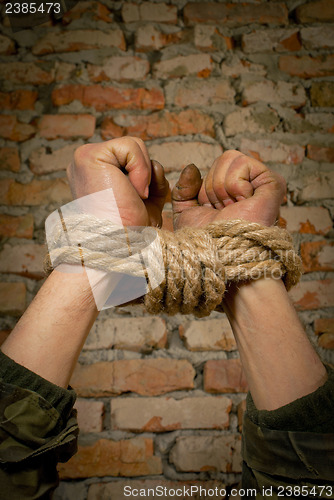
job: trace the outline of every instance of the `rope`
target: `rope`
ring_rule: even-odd
[[[113,224],[89,215],[78,215],[66,219],[66,229],[71,238],[71,247],[68,243],[68,238],[60,224],[53,229],[52,238],[48,238],[49,254],[45,262],[45,270],[48,275],[59,263],[81,264],[83,258],[85,266],[106,271],[122,272],[137,276],[143,276],[143,267],[138,265],[138,256],[157,236],[159,244],[155,247],[162,253],[164,276],[161,284],[153,289],[148,280],[148,291],[144,298],[144,303],[148,312],[152,314],[166,313],[172,315],[179,312],[183,314],[193,314],[199,317],[207,316],[221,304],[227,283],[256,279],[264,276],[281,277],[288,290],[298,282],[302,273],[301,258],[295,253],[291,236],[286,230],[275,226],[268,227],[242,220],[232,220],[211,224],[202,229],[184,228],[173,233],[168,231],[150,228],[122,228],[116,230]],[[159,258],[150,260],[150,271],[154,273],[154,266],[159,265]]]

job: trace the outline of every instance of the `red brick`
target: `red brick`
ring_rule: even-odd
[[[33,279],[41,279],[45,277],[43,270],[43,262],[47,249],[45,245],[40,245],[31,243],[13,246],[6,244],[0,252],[0,273],[9,273],[21,275]]]
[[[97,1],[79,1],[75,6],[65,13],[62,17],[62,24],[66,25],[70,24],[74,20],[88,17],[92,22],[101,20],[105,22],[112,22],[112,16],[109,10],[106,6],[101,3]]]
[[[99,401],[91,401],[78,398],[76,401],[74,408],[77,410],[78,423],[80,430],[80,432],[84,433],[97,432],[101,432],[103,428],[104,403]]]
[[[62,114],[57,115],[45,115],[41,117],[38,123],[38,128],[40,136],[49,139],[55,139],[61,137],[70,139],[76,137],[88,138],[94,135],[96,119],[94,116],[85,114],[78,115]]]
[[[106,63],[101,66],[89,64],[87,66],[88,76],[92,82],[111,81],[123,81],[144,80],[150,71],[150,66],[148,61],[142,57],[132,56],[115,56],[108,58]]]
[[[229,398],[223,397],[190,397],[178,400],[171,398],[114,398],[111,403],[111,421],[113,429],[127,430],[135,432],[162,432],[180,429],[223,429],[229,426],[229,413],[232,406],[232,402]]]
[[[248,391],[248,387],[246,379],[242,369],[240,359],[230,359],[224,360],[211,360],[206,362],[204,366],[204,390],[211,393],[229,393],[246,392]]]
[[[300,84],[280,81],[276,83],[270,80],[263,80],[261,81],[251,81],[245,85],[242,95],[242,104],[247,105],[258,102],[264,102],[270,104],[278,104],[282,106],[288,106],[294,108],[299,108],[306,104],[306,96],[305,89]]]
[[[325,55],[316,57],[306,56],[297,56],[287,55],[279,57],[279,69],[284,72],[292,76],[297,76],[301,78],[311,78],[316,77],[329,76],[334,74],[334,55]]]
[[[221,63],[221,72],[223,76],[227,77],[236,78],[240,78],[241,75],[255,75],[266,76],[267,70],[264,65],[255,63],[251,63],[250,61],[244,59],[240,59],[235,55],[231,60]]]
[[[207,78],[212,73],[212,61],[209,54],[193,54],[185,56],[179,56],[169,59],[163,60],[154,64],[153,67],[153,73],[156,78],[166,79],[173,78],[179,78],[190,75],[195,75],[200,78]]]
[[[0,147],[0,170],[9,170],[14,172],[18,172],[20,169],[20,164],[21,164],[18,150],[15,148],[6,147],[2,147],[1,149]]]
[[[122,135],[126,135],[139,137],[144,140],[148,140],[161,137],[167,137],[179,135],[196,134],[203,134],[213,137],[215,133],[214,130],[214,120],[208,115],[195,110],[188,110],[177,113],[166,111],[143,116],[135,115],[123,115],[116,118],[116,124],[122,127]],[[101,128],[101,134],[104,140],[113,137],[108,134],[108,124],[114,121],[107,116],[102,123]]]
[[[133,392],[143,395],[154,395],[163,394],[170,391],[192,389],[193,387],[194,370],[188,361],[180,360],[164,359],[133,360],[122,360],[111,362],[102,362],[89,365],[77,365],[71,380],[71,384],[77,391],[79,395],[86,397],[96,397],[120,394],[124,392]]]
[[[238,426],[239,431],[242,432],[243,422],[244,415],[246,411],[246,400],[244,400],[240,402],[237,407]]]
[[[101,135],[104,140],[118,138],[124,136],[124,128],[119,126],[115,124],[112,118],[108,117],[107,117],[102,121],[101,126]]]
[[[322,112],[316,113],[307,113],[305,114],[301,112],[289,109],[284,109],[280,108],[279,113],[280,117],[284,124],[283,125],[285,132],[294,133],[316,133],[321,132],[334,133],[334,114]]]
[[[35,175],[40,175],[47,174],[52,172],[61,171],[65,170],[73,158],[75,150],[79,147],[80,143],[73,143],[75,144],[70,144],[54,151],[50,153],[43,147],[33,150],[29,157],[29,166],[32,171]]]
[[[285,228],[289,231],[310,234],[321,234],[326,235],[331,230],[333,225],[331,218],[327,209],[322,207],[284,207],[286,206],[280,208],[280,226]]]
[[[58,82],[71,79],[76,68],[75,64],[66,63],[64,62],[57,61],[56,60],[54,69],[55,73],[55,81]]]
[[[325,334],[320,335],[318,339],[318,343],[319,347],[321,347],[325,349],[334,349],[334,333],[323,333]]]
[[[292,191],[292,198],[298,200],[298,202],[317,200],[326,199],[332,198],[334,189],[334,171],[327,172],[319,172],[312,174],[303,176],[303,189],[297,189],[296,193]]]
[[[325,308],[334,306],[334,280],[328,279],[324,280],[304,281],[297,284],[289,293],[290,296],[297,310],[311,310]]]
[[[0,330],[0,347],[3,344],[8,337],[11,331],[12,330]]]
[[[187,164],[194,163],[201,170],[210,168],[214,160],[222,154],[223,150],[219,144],[209,144],[197,141],[189,142],[180,142],[173,141],[160,144],[154,144],[148,147],[148,150],[151,158],[155,159],[162,164],[166,172],[177,171],[181,171]]]
[[[113,476],[137,476],[161,474],[162,472],[161,458],[153,455],[153,439],[138,437],[132,439],[117,441],[102,439],[97,441],[93,444],[86,446],[79,446],[77,454],[72,457],[70,461],[65,464],[60,464],[58,467],[61,479],[69,478],[74,479],[79,478]]]
[[[83,50],[116,47],[122,50],[127,50],[123,33],[120,29],[113,29],[108,32],[103,32],[99,30],[72,30],[60,32],[50,32],[42,38],[33,46],[32,51],[34,55],[41,55],[54,53],[79,51]]]
[[[179,330],[180,336],[183,340],[188,350],[195,351],[232,351],[237,349],[236,344],[230,324],[226,317],[223,317],[219,319],[212,319],[204,321],[189,321],[184,324],[180,325]]]
[[[0,54],[8,55],[16,52],[15,48],[15,44],[14,41],[9,38],[8,37],[1,34],[0,37]]]
[[[334,107],[334,82],[326,81],[321,82],[316,82],[312,83],[310,93],[312,106],[317,107]]]
[[[298,34],[299,30],[295,28],[286,29],[256,30],[250,33],[242,35],[242,45],[244,52],[248,53],[267,52],[278,52],[297,51],[301,49],[301,45]]]
[[[257,134],[255,133],[272,132],[277,128],[280,123],[280,118],[277,112],[265,105],[260,105],[252,107],[239,108],[232,112],[225,115],[224,122],[224,130],[227,137],[247,132]]]
[[[144,22],[170,23],[175,24],[177,21],[177,7],[172,5],[168,5],[165,3],[161,3],[157,4],[152,2],[144,2],[140,5],[133,3],[129,2],[125,2],[122,8],[122,16],[125,23],[146,21]]]
[[[203,80],[190,80],[172,81],[167,85],[166,90],[167,98],[170,104],[174,104],[181,107],[188,106],[214,106],[216,110],[220,104],[233,102],[235,94],[235,92],[229,81],[218,78]]]
[[[162,109],[164,106],[164,95],[162,89],[159,87],[149,89],[143,88],[132,88],[104,87],[97,85],[86,86],[82,85],[66,85],[52,91],[52,101],[55,106],[59,106],[67,104],[76,100],[80,101],[85,106],[91,106],[100,111],[116,109]]]
[[[310,272],[323,271],[334,271],[334,242],[329,242],[325,240],[321,241],[303,242],[301,244],[300,251],[303,262],[304,272],[306,273]]]
[[[201,498],[209,498],[213,490],[217,489],[219,496],[219,500],[225,499],[226,488],[225,484],[218,480],[190,481],[177,481],[165,480],[160,478],[155,480],[151,479],[134,480],[132,479],[120,480],[120,479],[109,482],[104,481],[99,483],[95,483],[89,486],[87,500],[101,500],[122,499],[124,496],[125,487],[129,485],[135,494],[136,490],[144,496],[151,490],[158,491],[157,487],[161,488],[161,492],[169,492],[173,497],[167,497],[175,499],[173,491],[181,490],[186,492],[186,497],[183,497],[183,500],[187,499],[198,500],[201,491]]]
[[[264,4],[244,3],[237,4],[229,3],[219,4],[212,2],[199,3],[195,2],[189,2],[184,9],[184,16],[186,24],[205,23],[221,24],[225,26],[244,26],[251,23],[266,24],[288,24],[288,11],[286,7],[283,3],[268,3]]]
[[[332,26],[321,25],[316,27],[306,27],[301,29],[300,32],[303,46],[307,49],[332,48],[334,47],[333,30]]]
[[[334,147],[329,147],[312,145],[308,145],[307,148],[307,157],[313,160],[320,162],[329,162],[333,163],[334,161]]]
[[[253,140],[242,138],[240,146],[240,151],[257,159],[265,163],[270,162],[289,164],[298,164],[303,161],[306,149],[298,144],[286,144],[273,140],[263,139],[265,140]]]
[[[137,317],[135,318],[108,318],[102,321],[96,321],[88,337],[84,346],[84,350],[107,349],[123,349],[138,352],[148,353],[154,350],[166,347],[167,339],[167,333],[165,321],[159,317]]]
[[[34,219],[32,214],[29,214],[21,216],[15,216],[0,214],[0,236],[7,237],[14,237],[21,238],[32,239],[33,233]]]
[[[23,313],[26,307],[26,287],[24,283],[10,283],[0,282],[0,312],[2,315],[19,316]]]
[[[53,82],[55,74],[54,69],[42,69],[47,64],[40,62],[12,62],[0,63],[0,79],[16,83],[22,83],[36,85],[47,85]]]
[[[29,206],[48,205],[51,203],[55,203],[61,205],[66,203],[72,200],[71,192],[68,184],[65,179],[59,178],[60,179],[48,180],[34,180],[27,184],[23,184],[16,182],[12,179],[5,179],[0,182],[0,203],[8,205]]]
[[[194,44],[197,49],[207,51],[215,51],[219,50],[222,51],[231,50],[233,47],[233,38],[222,35],[216,26],[206,25],[195,25],[194,30]]]
[[[233,472],[237,473],[241,472],[241,465],[242,461],[241,454],[241,435],[224,435],[216,436],[208,435],[202,436],[192,436],[178,437],[174,446],[169,456],[169,461],[175,465],[177,471],[184,472],[203,472],[207,471],[220,472]]]
[[[177,31],[170,33],[165,33],[153,25],[146,25],[144,26],[140,26],[136,32],[135,39],[135,46],[137,52],[144,52],[148,51],[159,50],[164,47],[178,43],[182,40],[183,34],[182,30],[180,29]]]
[[[334,0],[320,0],[318,1],[314,1],[298,6],[296,10],[296,16],[297,20],[301,23],[324,22],[334,22]]]
[[[38,97],[38,92],[34,91],[26,90],[18,90],[11,92],[0,92],[0,108],[4,109],[13,110],[21,110],[34,109],[34,105]]]
[[[307,113],[305,116],[305,120],[307,124],[312,126],[313,131],[323,131],[329,133],[334,133],[334,115],[330,113],[322,112],[317,113]]]
[[[334,334],[334,318],[319,318],[314,321],[315,333],[317,335],[323,335],[321,334],[327,333]]]
[[[12,141],[21,142],[26,140],[30,138],[35,135],[36,130],[34,126],[30,124],[25,123],[18,121],[17,117],[13,115],[0,115],[0,136],[4,138]]]

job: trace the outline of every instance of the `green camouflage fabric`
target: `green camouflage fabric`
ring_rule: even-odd
[[[244,418],[243,431],[243,475],[242,488],[256,488],[258,492],[256,498],[260,499],[269,497],[274,499],[285,498],[321,498],[334,499],[334,433],[293,432],[268,429],[255,424],[248,418],[246,413]],[[251,494],[248,490],[248,498]]]
[[[263,413],[252,406],[249,394],[243,428],[243,458],[242,489],[245,493],[242,498],[273,499],[321,498],[334,499],[334,371],[328,368],[328,380],[323,387],[311,394],[277,410]],[[56,467],[59,461],[67,461],[77,450],[78,428],[75,409],[71,411],[66,419],[47,401],[37,393],[0,380],[0,500],[50,499],[59,482]],[[269,422],[267,413],[272,420],[274,427],[266,426]],[[277,415],[285,419],[278,422]]]
[[[59,482],[56,466],[59,461],[63,462],[68,460],[77,450],[78,427],[76,417],[76,413],[74,409],[67,421],[63,423],[62,416],[44,398],[37,393],[0,381],[0,500],[43,499],[49,499]]]

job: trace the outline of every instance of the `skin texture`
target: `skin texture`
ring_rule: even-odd
[[[231,286],[224,300],[224,309],[231,324],[237,343],[241,360],[254,402],[258,409],[274,410],[314,391],[327,380],[326,370],[311,345],[292,305],[282,281],[269,278]],[[270,226],[274,224],[278,217],[279,207],[283,200],[286,188],[283,178],[272,172],[263,164],[236,151],[227,151],[215,161],[208,175],[202,180],[198,169],[192,164],[184,169],[172,193],[175,228],[180,229],[185,226],[202,227],[214,221],[233,219],[242,219]]]
[[[98,314],[87,277],[85,272],[80,274],[65,273],[54,270],[44,284],[2,347],[2,351],[18,363],[57,385],[63,387],[67,387],[72,373],[85,340]],[[67,171],[74,199],[79,197],[112,187],[114,192],[121,218],[124,225],[142,226],[147,225],[156,226],[161,224],[161,212],[169,187],[160,164],[156,162],[151,163],[144,143],[138,139],[128,137],[101,143],[82,146],[77,149],[72,162]]]
[[[274,409],[315,390],[327,380],[325,368],[310,345],[281,281],[264,279],[230,288],[224,307],[237,340],[241,359],[254,401],[259,409]],[[54,271],[48,279],[2,347],[3,352],[19,363],[59,386],[66,387],[83,344],[98,313],[85,274],[67,274]],[[243,219],[269,225],[275,223],[285,191],[285,182],[259,162],[235,151],[228,151],[215,161],[208,175],[202,180],[199,171],[194,165],[186,167],[172,193],[175,228],[188,226],[199,227],[224,219]],[[113,187],[120,214],[124,225],[161,225],[161,212],[168,189],[162,167],[156,163],[151,164],[144,143],[137,139],[127,137],[97,144],[83,146],[78,149],[67,172],[74,198]]]
[[[268,169],[263,163],[231,149],[215,160],[207,176],[202,180],[199,171],[195,165],[188,165],[181,174],[179,180],[173,190],[172,195],[175,228],[178,229],[184,226],[201,227],[220,220],[243,219],[269,226],[275,223],[286,189],[285,181],[282,177]]]
[[[67,173],[74,198],[79,198],[83,196],[113,187],[115,197],[123,224],[129,226],[161,226],[161,213],[169,188],[169,184],[165,178],[162,166],[157,161],[151,162],[144,142],[138,138],[125,137],[96,144],[87,144],[78,148],[75,152],[73,160],[67,169]]]

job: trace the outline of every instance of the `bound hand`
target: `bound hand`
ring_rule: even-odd
[[[223,155],[216,159],[206,177],[202,179],[199,171],[195,165],[188,165],[182,172],[179,179],[172,192],[172,198],[175,230],[186,226],[195,227],[202,227],[214,222],[224,220],[241,219],[269,226],[274,224],[278,216],[279,208],[285,195],[286,187],[284,179],[279,175],[271,171],[259,161],[234,150],[226,151]]]
[[[147,150],[143,141],[137,138],[125,137],[100,143],[80,146],[75,152],[73,160],[67,169],[67,173],[72,192],[74,198],[79,198],[100,191],[112,188],[122,223],[127,226],[161,226],[161,213],[169,187],[168,183],[165,178],[162,166],[156,161],[151,162]],[[116,207],[110,207],[111,212]]]

